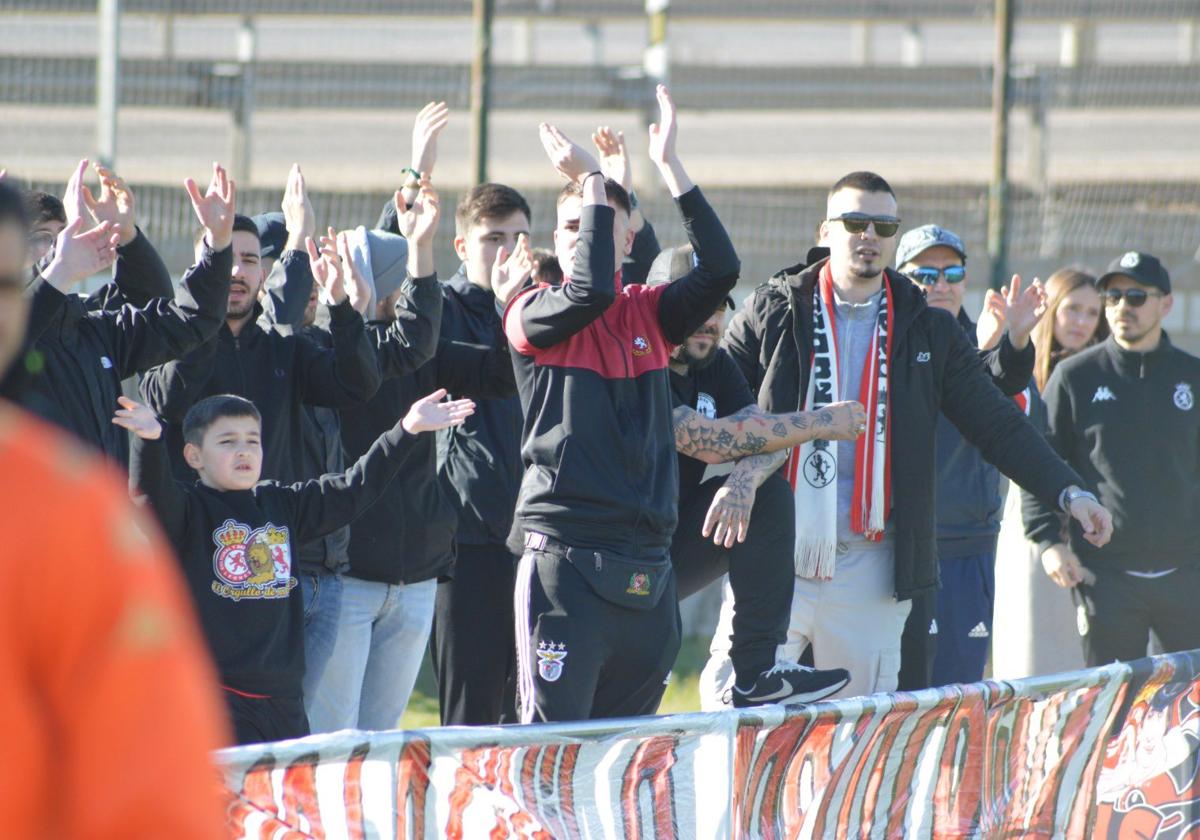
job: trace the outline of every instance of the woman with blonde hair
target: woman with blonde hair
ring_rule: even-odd
[[[1077,622],[1069,593],[1055,585],[1042,569],[1035,547],[1025,539],[1019,492],[1009,492],[998,541],[992,677],[996,679],[1012,679],[1084,668],[1081,647],[1076,640]],[[1103,316],[1103,303],[1092,274],[1073,268],[1063,268],[1053,273],[1045,283],[1048,300],[1047,312],[1032,332],[1036,355],[1034,377],[1039,393],[1060,361],[1106,338],[1109,330]],[[1045,407],[1038,396],[1029,394],[1028,410],[1036,426],[1046,429]]]
[[[1055,271],[1045,283],[1048,300],[1047,313],[1034,329],[1033,338],[1036,353],[1035,378],[1038,389],[1043,391],[1052,371],[1059,361],[1107,337],[1108,328],[1103,316],[1103,303],[1096,287],[1095,277],[1079,269],[1066,268]]]

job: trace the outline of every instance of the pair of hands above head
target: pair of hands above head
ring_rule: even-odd
[[[592,137],[601,159],[571,139],[557,127],[548,123],[540,123],[539,134],[544,149],[554,168],[567,180],[582,183],[594,172],[614,179],[628,190],[632,188],[632,173],[623,135],[605,127],[598,128]],[[659,121],[649,127],[649,156],[662,174],[673,194],[678,196],[692,187],[681,166],[676,149],[677,127],[677,109],[666,86],[659,85],[655,90],[660,112]]]

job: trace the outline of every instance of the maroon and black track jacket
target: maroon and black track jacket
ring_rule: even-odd
[[[524,292],[510,302],[503,322],[514,353],[513,361],[525,416],[522,453],[525,468],[510,547],[517,553],[523,551],[522,529],[541,532],[571,546],[607,550],[638,558],[660,556],[667,552],[677,521],[678,481],[668,369],[669,351],[705,322],[737,282],[740,264],[725,229],[697,186],[676,200],[695,253],[695,268],[672,284],[649,288],[638,285],[623,287],[616,273],[612,243],[614,210],[606,205],[582,207],[577,251],[571,276],[560,288],[543,285]]]

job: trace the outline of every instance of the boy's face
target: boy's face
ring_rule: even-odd
[[[580,221],[582,209],[582,199],[577,196],[568,196],[557,206],[557,226],[553,234],[555,251],[565,278],[570,278],[573,272],[575,255],[578,242]],[[634,231],[629,228],[629,215],[622,209],[609,201],[608,206],[613,208],[615,215],[613,230],[613,244],[616,270],[621,271],[624,257],[631,252],[635,235]]]
[[[200,447],[188,442],[184,448],[184,459],[199,475],[203,483],[218,490],[247,490],[252,488],[260,479],[262,464],[261,430],[257,419],[248,417],[222,417],[213,422],[205,432]]]
[[[468,280],[475,285],[485,289],[491,289],[491,271],[498,251],[502,247],[510,254],[515,250],[520,234],[529,235],[529,220],[522,211],[517,210],[505,218],[484,218],[469,227],[464,235],[456,237],[454,245],[457,256],[465,264]]]

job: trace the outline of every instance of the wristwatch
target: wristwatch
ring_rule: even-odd
[[[407,176],[403,186],[404,189],[411,189],[416,190],[420,188],[421,173],[411,167],[407,167],[400,171]]]
[[[1069,513],[1070,507],[1074,501],[1083,498],[1099,503],[1097,497],[1092,493],[1074,486],[1070,486],[1064,490],[1060,496],[1060,508],[1065,512]]]

